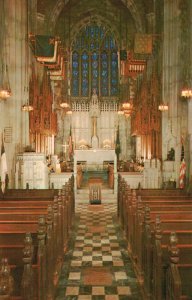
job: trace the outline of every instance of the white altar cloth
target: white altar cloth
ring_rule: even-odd
[[[79,150],[75,150],[74,155],[74,159],[76,163],[79,161],[86,161],[88,165],[89,164],[101,164],[105,161],[113,161],[114,163],[114,169],[116,166],[116,157],[115,150],[113,149],[95,149],[85,150],[81,150],[77,149]]]

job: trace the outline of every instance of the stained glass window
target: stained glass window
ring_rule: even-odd
[[[72,61],[72,86],[73,94],[74,96],[78,96],[79,94],[79,56],[77,52],[73,52]]]
[[[111,33],[107,31],[105,27],[95,25],[91,25],[85,27],[80,31],[73,44],[72,48],[72,85],[71,83],[72,91],[72,96],[76,97],[80,96],[85,97],[89,97],[92,93],[93,88],[96,88],[98,94],[102,96],[117,96],[118,92],[118,63],[117,48],[116,43]]]
[[[81,76],[82,80],[81,87],[81,95],[85,97],[88,96],[88,79],[89,71],[88,73],[89,69],[89,57],[86,51],[85,50],[82,54],[81,59]]]

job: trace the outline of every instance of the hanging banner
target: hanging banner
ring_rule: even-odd
[[[145,71],[146,65],[146,60],[142,60],[134,59],[133,54],[132,52],[128,52],[127,60],[121,60],[120,64],[121,68],[121,76],[128,77],[135,77],[139,74],[143,73]]]
[[[152,53],[153,43],[152,35],[148,34],[137,34],[135,35],[134,48],[134,52],[138,54],[150,54]]]
[[[30,46],[33,52],[36,57],[44,57],[49,58],[54,56],[55,46],[55,42],[56,40],[54,36],[46,35],[38,35],[30,34],[29,36]]]
[[[32,33],[29,37],[30,41],[30,45],[35,56],[37,61],[41,63],[53,63],[57,62],[60,46],[61,42],[59,38],[57,37],[52,36],[48,35],[32,35]]]

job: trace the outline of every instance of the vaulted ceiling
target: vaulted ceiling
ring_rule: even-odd
[[[149,32],[148,23],[148,17],[157,10],[154,3],[159,2],[152,0],[56,0],[37,0],[37,12],[45,16],[46,22],[46,31],[52,33],[57,34],[65,39],[70,37],[72,40],[77,31],[84,25],[95,22],[107,27],[110,28],[115,35],[117,40],[122,44],[126,46],[131,44],[133,40],[133,36],[135,32]]]

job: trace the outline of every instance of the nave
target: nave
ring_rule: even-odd
[[[117,205],[114,203],[104,203],[100,205],[81,204],[79,203],[76,207],[75,221],[73,226],[71,239],[69,243],[69,249],[65,256],[57,291],[56,296],[56,300],[126,300],[124,299],[138,300],[142,299],[137,281],[127,250],[127,243],[124,238],[117,219]]]

